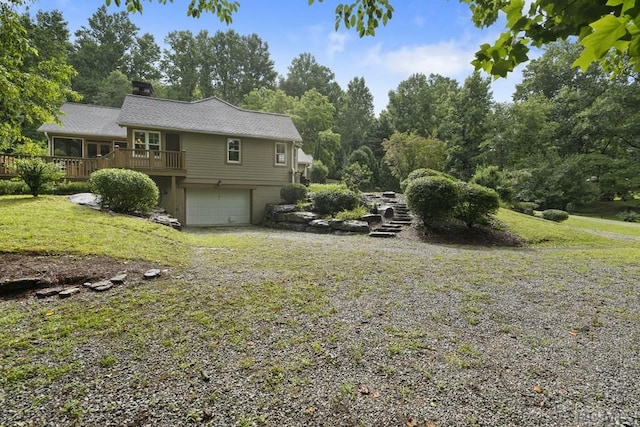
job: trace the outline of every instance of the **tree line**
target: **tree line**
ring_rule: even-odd
[[[21,50],[22,60],[17,69],[25,71],[40,69],[57,79],[65,91],[37,101],[53,103],[66,99],[118,108],[131,87],[131,79],[153,82],[156,96],[189,101],[215,96],[243,108],[290,114],[304,139],[304,150],[315,158],[316,180],[328,178],[341,179],[360,189],[398,189],[412,170],[423,168],[439,170],[465,181],[473,180],[496,189],[504,199],[534,202],[540,206],[565,209],[567,205],[617,197],[628,197],[640,187],[638,164],[640,97],[637,74],[628,68],[612,77],[598,62],[583,70],[572,66],[584,51],[579,44],[562,41],[551,43],[542,57],[529,63],[510,103],[495,103],[490,90],[490,80],[476,71],[462,83],[442,75],[413,74],[389,92],[388,106],[377,118],[374,114],[372,96],[363,77],[354,77],[344,90],[335,80],[334,73],[308,53],[302,53],[291,62],[286,77],[275,72],[268,45],[257,34],[241,35],[232,30],[209,32],[172,31],[164,38],[166,49],[161,49],[150,33],[141,34],[125,12],[110,14],[101,6],[77,32],[73,43],[61,12],[38,12],[33,20],[28,14],[20,17],[29,45]],[[14,134],[3,138],[0,149],[17,149],[23,139]],[[21,136],[40,137],[33,131],[40,123],[36,120],[23,123]]]

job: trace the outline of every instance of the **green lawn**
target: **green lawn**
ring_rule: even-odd
[[[420,425],[495,425],[544,424],[530,408],[562,403],[566,409],[578,402],[591,411],[620,404],[640,371],[637,331],[640,315],[637,311],[640,249],[638,225],[575,217],[559,224],[501,209],[497,219],[528,242],[524,248],[485,248],[438,246],[414,241],[377,240],[362,236],[317,236],[252,227],[229,229],[190,229],[180,232],[138,219],[102,213],[71,204],[63,197],[0,197],[0,252],[99,254],[128,259],[142,259],[170,266],[172,275],[137,286],[121,286],[101,295],[85,292],[68,299],[9,299],[0,301],[0,425],[100,425],[109,422],[129,424],[117,402],[130,399],[160,425],[406,425],[407,416],[420,417]],[[617,363],[612,377],[597,368]],[[213,408],[216,418],[207,423],[203,408]],[[361,382],[372,389],[369,395],[359,391]],[[575,418],[559,418],[558,424],[569,425]],[[481,406],[466,404],[481,398]],[[545,393],[532,391],[538,384]],[[396,424],[387,422],[392,413]]]

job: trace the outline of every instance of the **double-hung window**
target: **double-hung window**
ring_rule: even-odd
[[[149,151],[155,151],[154,155],[157,157],[159,156],[160,144],[161,139],[160,136],[160,132],[148,131],[134,130],[133,134],[135,154],[137,156],[143,156],[148,157]]]
[[[238,139],[233,139],[229,138],[227,142],[227,162],[237,164],[241,163],[241,141]]]
[[[285,143],[276,142],[275,147],[275,165],[280,166],[285,166],[287,162],[286,159],[287,151],[287,147]]]

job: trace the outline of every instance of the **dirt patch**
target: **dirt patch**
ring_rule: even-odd
[[[134,261],[124,260],[103,256],[82,256],[72,255],[52,256],[33,254],[0,253],[0,284],[23,278],[35,278],[41,283],[38,287],[55,286],[71,286],[94,281],[110,279],[120,273],[127,273],[130,278],[141,278],[145,271],[159,266],[143,261]],[[33,292],[15,292],[10,297],[28,296]]]

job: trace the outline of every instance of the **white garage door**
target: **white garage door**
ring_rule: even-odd
[[[187,225],[195,226],[212,225],[229,225],[250,224],[250,190],[223,190],[201,189],[187,189],[186,196],[186,219]]]

